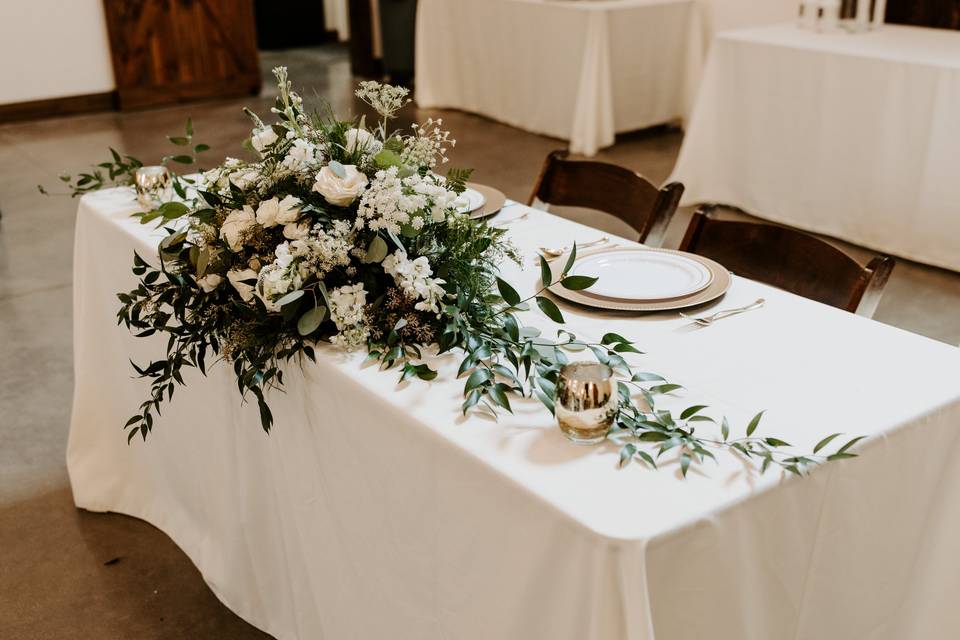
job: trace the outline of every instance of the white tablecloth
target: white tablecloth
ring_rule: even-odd
[[[715,639],[934,638],[960,625],[960,464],[960,350],[738,278],[721,306],[739,305],[764,296],[768,306],[704,330],[687,330],[675,313],[640,317],[564,308],[573,330],[587,338],[615,330],[645,347],[644,366],[688,386],[682,403],[704,402],[729,415],[738,432],[758,409],[768,410],[760,432],[781,436],[805,449],[832,431],[872,435],[859,459],[829,466],[802,480],[753,475],[728,455],[681,481],[674,461],[655,472],[635,465],[619,471],[613,446],[583,448],[568,444],[539,404],[522,402],[499,421],[460,416],[462,381],[454,381],[455,358],[441,359],[439,380],[396,385],[397,374],[362,365],[363,356],[319,348],[317,364],[287,369],[287,393],[270,397],[277,423],[269,436],[261,431],[255,406],[241,406],[229,366],[216,366],[208,380],[193,374],[158,421],[150,440],[127,445],[122,426],[148,391],[144,381],[132,378],[129,363],[161,355],[164,339],[135,339],[115,323],[116,293],[134,285],[128,270],[133,251],[151,256],[158,236],[128,217],[136,207],[128,190],[110,190],[82,198],[78,215],[75,257],[75,396],[67,462],[78,507],[125,513],[147,520],[169,534],[199,568],[216,595],[243,618],[280,638],[651,640]],[[509,227],[520,250],[592,238],[597,233],[538,211]],[[533,289],[538,270],[510,267],[504,273],[524,291]]]
[[[717,29],[744,26],[787,19],[797,13],[796,0],[420,0],[417,25],[416,100],[423,108],[456,108],[485,115],[522,129],[570,141],[571,151],[588,155],[613,144],[615,134],[684,119],[692,106],[707,45]]]
[[[888,25],[869,34],[816,34],[787,24],[725,33],[716,39],[697,102],[672,179],[685,183],[684,205],[712,200],[732,204],[765,218],[841,238],[879,251],[954,270],[960,267],[960,32]]]

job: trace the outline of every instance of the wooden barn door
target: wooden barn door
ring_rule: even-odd
[[[116,84],[121,109],[140,108],[207,98],[247,95],[259,92],[261,80],[252,0],[104,0]]]

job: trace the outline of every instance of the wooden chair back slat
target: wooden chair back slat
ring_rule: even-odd
[[[567,159],[567,151],[554,151],[548,155],[528,202],[532,206],[538,201],[548,205],[577,207],[591,209],[608,213],[627,223],[638,235],[638,241],[658,245],[678,205],[683,191],[683,184],[674,183],[658,188],[636,172],[616,165],[593,161],[574,161]]]
[[[838,308],[872,317],[895,262],[890,256],[877,256],[865,268],[840,249],[821,239],[798,230],[778,225],[719,219],[715,216],[718,206],[707,206],[694,214],[681,245],[680,249],[716,260],[735,273]]]

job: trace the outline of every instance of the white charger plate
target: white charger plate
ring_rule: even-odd
[[[482,192],[468,186],[459,196],[458,201],[464,201],[457,208],[460,213],[470,213],[481,209],[486,203],[486,198]]]
[[[636,247],[634,250],[683,255],[704,265],[710,270],[712,277],[708,286],[690,295],[656,301],[640,300],[634,301],[617,299],[588,294],[591,289],[580,291],[574,291],[566,289],[556,281],[548,288],[551,293],[560,298],[588,307],[600,309],[633,312],[650,312],[681,309],[705,304],[723,296],[732,284],[732,277],[728,270],[714,261],[704,257],[671,250]],[[579,261],[595,254],[616,250],[612,247],[604,250],[588,251]],[[565,255],[551,262],[561,268],[567,258]]]
[[[708,287],[714,277],[711,272],[703,263],[679,253],[654,252],[644,248],[613,248],[591,253],[576,262],[570,274],[599,277],[598,282],[583,294],[629,301],[658,301],[691,295]]]

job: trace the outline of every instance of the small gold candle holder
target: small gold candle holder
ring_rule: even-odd
[[[143,206],[152,209],[164,200],[169,198],[169,192],[171,185],[171,177],[167,168],[162,166],[145,166],[137,169],[135,176],[135,186],[138,202]]]
[[[603,441],[613,421],[619,402],[617,385],[611,368],[604,364],[588,362],[577,362],[563,366],[560,371],[556,387],[555,411],[560,429],[569,440],[576,444],[595,444]]]

